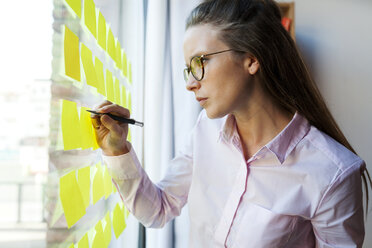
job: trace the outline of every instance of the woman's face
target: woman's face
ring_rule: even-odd
[[[204,62],[204,76],[201,81],[197,81],[190,72],[188,81],[186,85],[187,90],[194,92],[196,98],[200,104],[206,111],[209,118],[219,118],[231,113],[235,114],[241,111],[248,107],[251,96],[255,88],[255,84],[251,72],[251,68],[253,61],[248,56],[240,56],[234,55],[234,51],[230,51],[219,54],[208,56]],[[186,31],[183,48],[186,65],[190,67],[190,59],[195,56],[212,53],[229,49],[218,37],[218,30],[214,27],[208,24],[204,24],[191,27]],[[258,70],[258,62],[257,69],[253,74]]]

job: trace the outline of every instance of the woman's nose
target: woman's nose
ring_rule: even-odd
[[[187,82],[186,83],[186,89],[190,91],[192,91],[196,89],[199,89],[200,87],[200,82],[195,79],[191,74],[191,72]]]

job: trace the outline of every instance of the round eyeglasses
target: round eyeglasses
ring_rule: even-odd
[[[218,54],[230,51],[237,51],[233,49],[227,49],[229,50],[225,50],[212,53],[206,54],[201,55],[192,57],[190,61],[190,66],[185,68],[183,72],[184,74],[184,78],[185,82],[188,82],[190,73],[190,71],[192,75],[197,81],[201,81],[203,79],[204,75],[204,62],[206,57],[209,56]]]

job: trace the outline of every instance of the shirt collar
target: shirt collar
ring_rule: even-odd
[[[310,125],[308,121],[296,111],[292,119],[282,131],[272,140],[264,146],[267,148],[273,153],[274,153],[281,164],[284,162],[287,157],[308,132],[310,129]]]
[[[310,128],[310,124],[303,116],[296,112],[292,119],[282,131],[268,143],[264,146],[274,154],[282,165],[287,157],[292,151],[296,146],[308,132]],[[224,120],[221,127],[219,134],[218,143],[222,140],[226,142],[230,142],[232,138],[236,135],[238,135],[236,129],[236,123],[234,115],[229,114]]]
[[[218,142],[222,141],[223,140],[228,143],[236,132],[236,123],[234,115],[230,114],[225,117],[220,129],[219,133]]]

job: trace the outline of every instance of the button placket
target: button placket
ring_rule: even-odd
[[[243,180],[240,185],[244,185],[241,190],[239,194],[237,194],[237,196],[239,195],[238,199],[238,203],[237,203],[235,208],[233,212],[235,212],[234,213],[231,219],[230,224],[228,228],[224,243],[224,247],[227,247],[228,240],[232,226],[233,226],[238,210],[242,202],[242,200],[247,189],[247,182],[249,174],[249,164],[255,160],[254,158],[253,160],[249,162],[243,161],[245,166],[242,166],[242,170],[246,173],[242,173],[240,174],[245,176],[240,178],[242,180]],[[244,155],[243,158],[244,160]]]
[[[215,233],[215,238],[219,243],[224,244],[226,240],[237,209],[239,207],[241,196],[244,194],[246,185],[245,182],[247,172],[247,168],[245,164],[241,164],[241,168],[240,168],[236,179],[236,183],[234,185],[230,195],[227,200],[221,219],[218,224]]]

